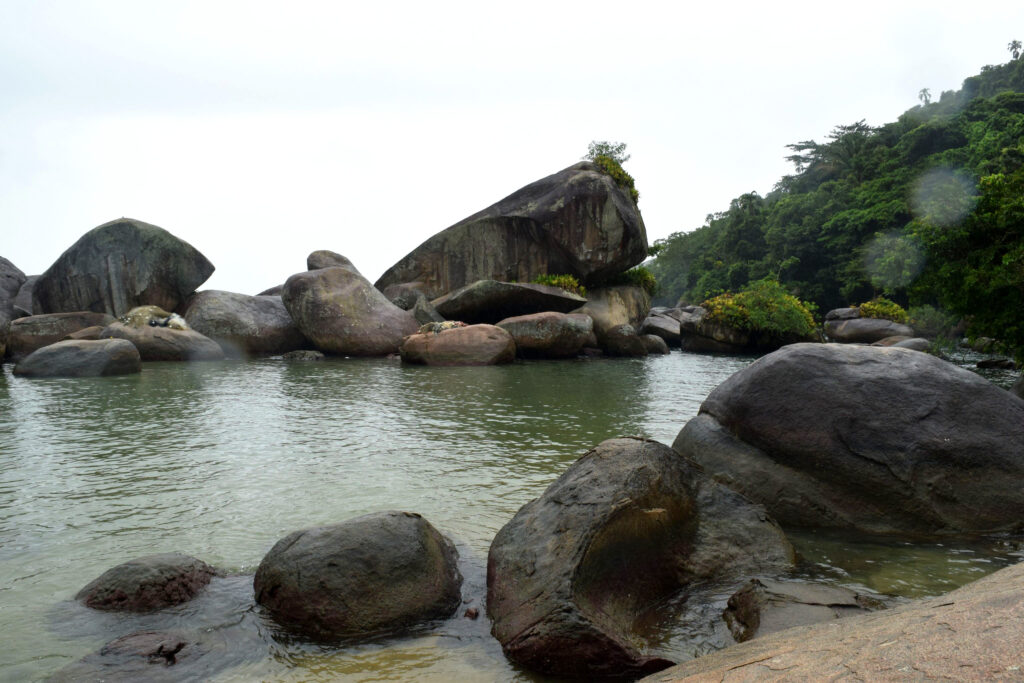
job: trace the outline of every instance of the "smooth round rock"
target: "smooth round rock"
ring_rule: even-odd
[[[117,339],[105,340],[72,340],[60,341],[32,352],[18,363],[13,371],[15,375],[29,377],[91,377],[120,375],[138,373],[141,368],[141,359],[136,347],[129,341]]]
[[[417,333],[406,338],[400,349],[402,361],[406,363],[441,366],[478,366],[508,363],[514,360],[516,352],[516,345],[511,335],[503,329],[492,325],[481,324],[446,329],[436,332]]]
[[[196,596],[218,572],[214,568],[193,557],[178,553],[165,553],[138,558],[113,567],[81,589],[74,598],[90,608],[107,611],[146,612],[187,602]]]

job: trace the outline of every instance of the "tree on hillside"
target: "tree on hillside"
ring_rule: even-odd
[[[603,141],[590,141],[587,153],[583,158],[587,160],[594,161],[599,157],[606,157],[621,165],[630,159],[631,155],[625,153],[626,143]]]
[[[1007,46],[1007,48],[1010,52],[1013,60],[1015,60],[1019,58],[1021,54],[1022,45],[1021,41],[1017,40],[1012,40]]]
[[[931,100],[931,96],[929,88],[922,88],[918,94],[919,99],[923,105],[928,105]]]

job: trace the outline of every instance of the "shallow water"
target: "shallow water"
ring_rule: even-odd
[[[643,435],[669,444],[711,389],[752,359],[676,353],[631,360],[540,361],[488,368],[412,368],[393,361],[332,359],[319,363],[288,363],[275,359],[199,364],[151,363],[139,375],[113,378],[30,380],[12,377],[10,364],[0,374],[0,625],[6,647],[0,649],[0,679],[29,680],[46,676],[118,636],[141,629],[199,625],[220,637],[233,664],[217,680],[536,680],[506,663],[483,615],[485,553],[496,531],[588,448],[612,436]],[[344,648],[316,646],[284,637],[252,605],[251,577],[217,579],[198,601],[151,616],[100,615],[70,601],[79,588],[109,567],[137,556],[181,550],[235,574],[251,574],[267,550],[287,532],[388,508],[420,512],[460,547],[466,606],[481,607],[480,619],[452,618],[411,637]],[[940,593],[1018,559],[1016,545],[902,546],[813,536],[795,539],[811,573],[833,581],[911,596]],[[671,633],[661,633],[659,650],[683,655],[686,646]]]

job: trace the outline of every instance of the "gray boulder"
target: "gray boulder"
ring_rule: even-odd
[[[672,447],[701,464],[709,474],[766,507],[779,522],[795,526],[852,528],[875,533],[922,534],[996,532],[1017,529],[1024,514],[1024,403],[977,375],[932,356],[907,349],[827,344],[796,344],[767,355],[723,382],[705,400],[698,416],[687,423]]]
[[[14,309],[18,293],[26,279],[25,274],[6,258],[0,256],[0,362],[4,358],[8,338],[10,323],[15,318]]]
[[[928,352],[932,347],[932,343],[927,339],[918,337],[898,341],[893,346],[900,348],[905,348],[922,352]]]
[[[649,355],[665,355],[671,352],[664,338],[658,335],[650,334],[645,334],[639,336]]]
[[[138,373],[141,368],[140,356],[134,345],[124,340],[109,340],[74,340],[60,341],[36,350],[28,355],[18,363],[14,369],[14,375],[30,377],[85,377],[106,376]]]
[[[845,307],[831,310],[826,314],[825,319],[827,321],[838,321],[856,319],[861,318],[860,308],[855,306],[856,307]]]
[[[74,332],[98,325],[106,326],[115,320],[109,314],[87,311],[27,316],[15,320],[11,323],[7,346],[7,355],[16,361],[38,349],[64,339]]]
[[[456,565],[458,555],[453,544],[418,514],[391,511],[370,514],[341,523],[296,531],[280,540],[261,561],[254,578],[255,599],[282,625],[295,632],[320,640],[370,637],[399,632],[430,620],[449,617],[460,604],[461,576]]]
[[[217,290],[204,290],[191,298],[184,317],[190,327],[218,343],[228,357],[263,354],[278,354],[300,349],[308,343],[291,318],[280,296],[253,296]]]
[[[586,304],[572,312],[586,314],[593,319],[594,330],[600,342],[601,337],[613,328],[622,325],[631,325],[635,330],[640,329],[650,310],[650,297],[642,288],[634,286],[615,286],[588,290]]]
[[[652,309],[651,313],[647,317],[642,323],[640,327],[640,333],[644,335],[653,334],[659,336],[670,346],[679,347],[681,342],[680,327],[680,321],[678,317],[661,312],[656,312]],[[675,311],[679,309],[669,309]]]
[[[588,300],[557,287],[534,284],[524,284],[486,280],[474,282],[431,302],[438,313],[448,320],[456,320],[468,323],[481,323],[494,324],[506,318],[548,311],[565,313],[581,307]]]
[[[480,324],[449,327],[435,331],[428,329],[406,337],[400,348],[401,360],[406,363],[440,366],[477,366],[503,364],[512,362],[516,354],[516,345],[511,335],[503,329],[492,325]]]
[[[307,270],[315,270],[337,266],[354,268],[352,262],[344,256],[329,250],[318,250],[311,253],[307,258]]]
[[[88,232],[58,258],[37,280],[33,289],[33,313],[50,313],[89,310],[119,316],[138,306],[152,304],[172,312],[214,272],[214,266],[195,248],[163,229],[137,220],[123,218],[102,225]]]
[[[90,608],[107,611],[146,612],[190,601],[218,574],[214,568],[193,557],[178,553],[166,553],[143,557],[120,564],[108,570],[80,590],[74,598]]]
[[[635,202],[612,178],[590,162],[581,162],[524,187],[495,204],[434,235],[385,272],[375,285],[382,290],[392,284],[418,281],[426,285],[428,297],[436,297],[476,281],[487,279],[526,282],[544,274],[573,274],[585,283],[597,282],[640,263],[646,256],[647,238],[642,218]]]
[[[381,291],[390,301],[403,310],[411,310],[421,297],[429,299],[426,293],[426,286],[420,282],[412,282],[408,283],[400,283],[389,285]]]
[[[511,661],[546,675],[586,677],[628,677],[664,668],[670,662],[645,655],[634,641],[633,624],[640,613],[693,583],[792,567],[794,551],[777,525],[756,506],[702,474],[699,469],[660,443],[638,439],[615,439],[603,442],[571,465],[540,497],[524,506],[496,535],[488,554],[487,609],[493,622],[492,631]]]
[[[606,355],[618,357],[642,357],[648,355],[648,346],[644,339],[637,334],[633,326],[626,324],[615,326],[597,335],[598,345]]]
[[[405,336],[416,332],[418,326],[410,313],[395,306],[366,280],[354,267],[333,266],[292,275],[286,282],[282,294],[284,305],[301,332],[317,349],[327,353],[357,356],[381,356],[397,352]]]
[[[914,330],[909,326],[884,319],[876,318],[854,318],[852,319],[842,319],[826,320],[824,327],[825,334],[832,340],[839,343],[860,343],[869,344],[890,337],[897,336],[914,337]]]
[[[256,296],[281,296],[282,290],[283,292],[284,284],[280,285],[277,285],[264,290],[258,293]]]
[[[413,306],[409,309],[417,323],[421,325],[433,322],[442,322],[446,320],[436,309],[433,305],[424,295],[420,294]]]
[[[304,349],[291,351],[282,355],[282,359],[290,361],[322,361],[326,358],[323,353],[319,351]]]
[[[13,302],[15,311],[14,317],[21,317],[33,314],[32,293],[35,283],[38,279],[40,275],[32,275],[27,277],[25,281],[20,288]]]
[[[576,356],[591,337],[593,322],[589,316],[578,314],[568,314],[550,311],[539,313],[510,317],[499,322],[496,326],[507,331],[515,342],[517,355],[528,358],[566,358]]]
[[[211,361],[222,360],[226,357],[220,346],[214,341],[194,330],[147,326],[138,327],[118,321],[107,325],[100,334],[100,339],[124,339],[135,345],[143,361]]]

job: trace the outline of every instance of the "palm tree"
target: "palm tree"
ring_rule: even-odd
[[[1014,40],[1009,43],[1007,47],[1010,52],[1013,59],[1015,60],[1019,58],[1021,54],[1022,44],[1020,40]]]
[[[928,105],[931,99],[930,90],[927,88],[923,88],[919,91],[918,96],[920,100],[924,105]]]

